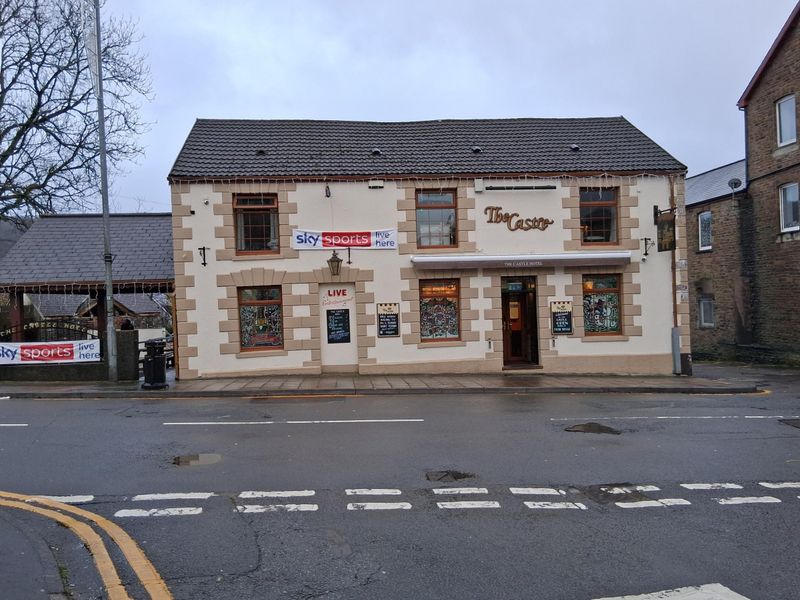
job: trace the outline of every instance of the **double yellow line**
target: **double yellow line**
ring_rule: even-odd
[[[158,572],[133,539],[121,528],[112,522],[97,514],[53,500],[34,496],[0,491],[0,506],[28,511],[53,520],[70,529],[83,541],[92,556],[107,593],[109,600],[131,600],[119,576],[102,538],[89,523],[94,525],[108,535],[117,545],[152,600],[172,600],[172,595]]]

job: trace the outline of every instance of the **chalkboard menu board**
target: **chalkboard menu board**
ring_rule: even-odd
[[[552,334],[573,334],[572,311],[572,302],[565,301],[559,302],[551,302],[551,312]]]
[[[349,309],[330,309],[326,311],[327,315],[327,339],[329,344],[348,343],[351,341],[350,332],[350,324]]]
[[[399,303],[379,303],[377,306],[378,332],[378,337],[396,337],[400,335],[399,326]]]

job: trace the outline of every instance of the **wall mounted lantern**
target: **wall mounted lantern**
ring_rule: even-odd
[[[336,250],[334,250],[331,257],[327,261],[330,270],[331,276],[338,276],[340,273],[341,265],[343,261],[337,254]]]

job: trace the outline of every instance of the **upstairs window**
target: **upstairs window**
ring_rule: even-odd
[[[586,335],[622,334],[622,325],[620,309],[621,303],[621,291],[620,284],[621,276],[616,274],[600,275],[583,276],[584,331]]]
[[[712,250],[712,213],[709,211],[699,213],[698,218],[699,251]]]
[[[780,201],[781,231],[795,231],[800,229],[800,201],[798,197],[798,183],[792,183],[779,187]]]
[[[279,252],[279,224],[277,198],[273,196],[263,195],[237,195],[234,199],[234,216],[236,232],[236,254],[252,254],[275,253]]]
[[[597,188],[593,189],[583,188],[580,192],[580,225],[583,244],[614,244],[618,242],[617,226],[618,220],[618,194],[616,188]]]
[[[456,206],[456,196],[454,191],[418,191],[416,195],[416,222],[417,248],[457,247]]]
[[[776,110],[778,143],[779,146],[786,145],[797,141],[796,128],[796,107],[794,95],[789,95],[779,100],[776,104]]]

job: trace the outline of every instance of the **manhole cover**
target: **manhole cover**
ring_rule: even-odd
[[[221,459],[221,455],[216,453],[202,453],[198,454],[193,454],[174,457],[172,463],[178,466],[183,466],[206,465],[218,463]]]
[[[566,428],[565,431],[570,432],[594,433],[599,434],[607,434],[620,435],[621,432],[608,426],[593,422],[575,425]]]
[[[607,484],[579,487],[576,488],[588,498],[600,504],[606,504],[623,501],[626,502],[636,502],[649,500],[653,500],[642,492],[640,488],[644,487],[629,483],[612,483]]]
[[[441,482],[451,482],[466,479],[475,478],[474,474],[450,470],[446,470],[442,471],[426,471],[426,478],[428,481]]]
[[[800,429],[800,419],[780,419],[779,422],[796,428]]]

